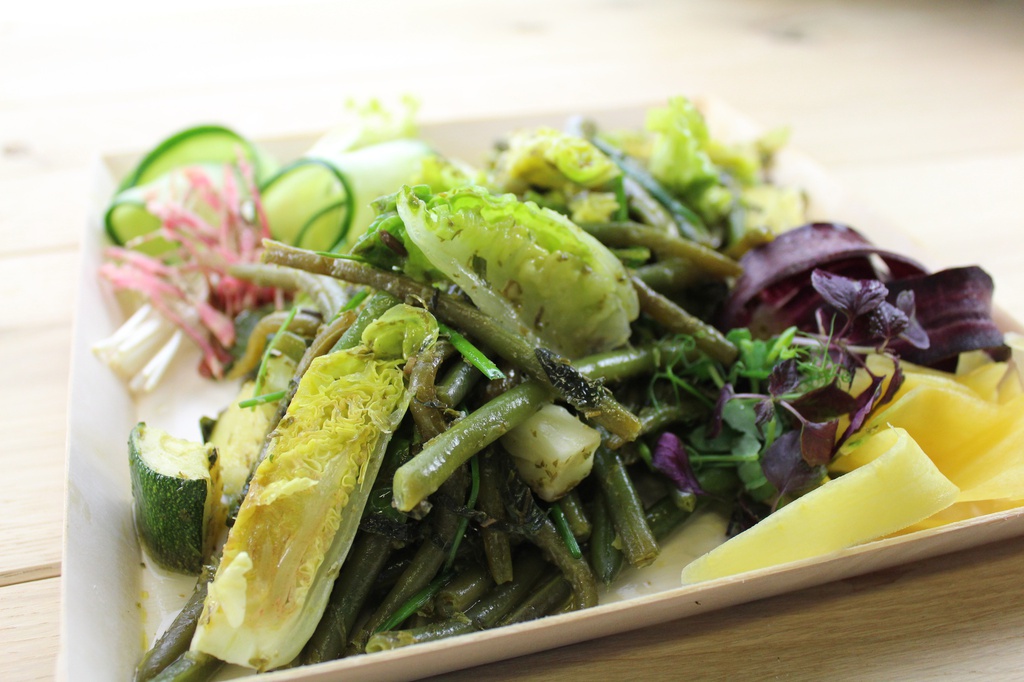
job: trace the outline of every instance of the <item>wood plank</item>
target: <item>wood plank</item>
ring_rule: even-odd
[[[9,682],[28,682],[54,679],[59,635],[57,616],[61,582],[56,578],[0,587],[0,651],[4,652],[2,678]]]
[[[0,470],[14,473],[0,499],[0,538],[5,549],[0,555],[0,585],[60,575],[64,498],[66,418],[67,412],[67,381],[70,353],[70,336],[65,325],[32,331],[0,333],[0,356],[18,360],[7,364],[9,385],[18,389],[0,391],[0,412],[6,416],[0,424],[0,440],[6,444],[0,451]]]

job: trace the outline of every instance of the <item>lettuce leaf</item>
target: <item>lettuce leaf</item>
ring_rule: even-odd
[[[260,462],[227,540],[192,643],[192,649],[261,671],[285,665],[297,656],[319,622],[339,569],[350,547],[389,438],[405,414],[410,398],[402,371],[408,357],[437,341],[438,327],[433,317],[423,310],[399,304],[365,329],[360,346],[318,357],[303,376],[285,415],[271,437],[266,457]]]

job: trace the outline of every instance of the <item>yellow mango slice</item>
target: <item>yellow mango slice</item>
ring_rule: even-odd
[[[879,449],[881,454],[864,466],[831,481],[790,503],[753,527],[729,540],[685,567],[681,576],[683,583],[694,583],[822,555],[888,535],[928,517],[955,503],[959,489],[943,476],[914,440],[902,428],[876,432],[872,439],[881,439],[878,443],[865,441],[864,445]]]

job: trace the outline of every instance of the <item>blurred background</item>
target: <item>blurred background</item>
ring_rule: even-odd
[[[11,653],[4,679],[48,679],[57,645],[66,398],[77,266],[95,160],[100,154],[145,149],[175,130],[200,122],[221,122],[255,138],[324,131],[338,120],[348,99],[418,97],[423,122],[544,112],[577,112],[662,102],[672,94],[715,94],[765,126],[790,126],[793,145],[817,160],[877,213],[924,245],[939,264],[981,263],[994,275],[1002,304],[1024,315],[1024,226],[1019,199],[1024,169],[1024,3],[1007,1],[875,0],[854,3],[799,0],[525,0],[513,3],[456,1],[307,2],[216,0],[151,3],[100,1],[7,3],[0,12],[0,301],[0,354],[9,360],[0,397],[0,479],[17,478],[0,498],[0,649]],[[969,626],[1003,648],[963,639],[960,621],[938,606],[902,621],[899,606],[927,601],[928,589],[861,592],[852,580],[835,603],[833,587],[739,609],[735,615],[695,621],[707,631],[770,637],[750,653],[745,679],[825,674],[825,668],[791,665],[813,654],[814,623],[835,622],[853,600],[892,616],[873,638],[865,635],[847,657],[875,680],[939,670],[950,676],[1020,670],[1005,644],[1024,624],[999,598],[973,605],[985,613]],[[494,667],[495,676],[566,670],[618,670],[625,679],[635,667],[615,668],[636,646],[678,668],[673,640],[689,625],[664,633],[641,632],[625,644],[576,647],[559,659],[536,657],[522,667]],[[940,591],[973,578],[999,581],[1024,554],[1020,545],[997,551],[992,564],[957,555],[918,570],[923,586]],[[899,632],[919,624],[935,633],[927,651],[899,646]],[[933,669],[931,655],[955,649]],[[770,612],[774,635],[757,623]]]

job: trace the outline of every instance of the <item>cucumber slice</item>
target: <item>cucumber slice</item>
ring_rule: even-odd
[[[149,427],[141,422],[132,430],[129,440],[129,464],[137,534],[152,560],[164,569],[197,575],[212,549],[217,529],[210,521],[217,513],[221,493],[215,447],[173,437],[160,429]]]
[[[161,142],[142,159],[133,171],[122,180],[118,191],[149,183],[172,170],[184,166],[206,163],[224,164],[237,162],[239,153],[252,164],[257,182],[271,173],[270,160],[245,138],[228,128],[217,125],[201,125],[178,132]]]
[[[261,199],[272,235],[275,239],[304,248],[321,251],[329,250],[344,239],[352,222],[354,195],[345,174],[332,162],[321,159],[302,158],[288,165],[268,180],[261,188]]]

